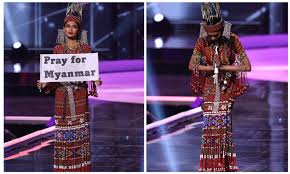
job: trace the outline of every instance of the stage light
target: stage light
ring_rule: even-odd
[[[11,51],[9,51],[9,57],[12,63],[15,68],[14,69],[15,71],[19,71],[19,68],[21,71],[21,69],[17,63],[20,63],[23,67],[23,63],[24,64],[27,62],[28,58],[28,51],[24,44],[23,44],[19,41],[15,42],[11,47]]]
[[[104,6],[100,5],[99,4],[97,8],[99,11],[103,11],[104,10]]]
[[[154,19],[155,22],[160,22],[164,19],[164,15],[160,13],[156,13],[158,14],[155,14]]]
[[[229,15],[229,11],[228,10],[224,10],[223,12],[222,10],[222,16],[224,17],[228,17]]]
[[[21,10],[25,9],[26,7],[25,3],[19,3],[18,5],[18,9]]]
[[[156,49],[157,48],[162,48],[164,43],[162,38],[160,37],[156,38],[154,41]]]
[[[99,3],[95,3],[96,7],[98,11],[103,11],[104,10],[104,6]]]
[[[54,28],[55,27],[55,23],[51,22],[48,24],[49,29],[50,28]]]
[[[17,42],[14,43],[13,46],[14,49],[18,49],[23,45],[21,43],[17,41]]]
[[[13,65],[14,73],[18,73],[21,72],[21,64],[19,63],[17,63]]]
[[[148,28],[149,32],[153,34],[153,36],[158,37],[163,37],[163,40],[167,40],[165,39],[172,34],[174,30],[173,27],[168,19],[168,18],[160,13],[157,13],[154,17],[153,22],[152,24],[148,26]]]

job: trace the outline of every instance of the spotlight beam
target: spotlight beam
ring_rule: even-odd
[[[267,9],[264,5],[263,7],[258,10],[246,18],[246,21],[249,22],[254,20],[259,17],[268,10]]]
[[[94,42],[92,47],[94,48],[101,43],[111,37],[114,33],[113,31],[112,31],[108,33],[95,42]]]
[[[126,11],[119,14],[116,16],[119,18],[132,14],[132,12],[137,11],[143,10],[144,8],[144,6],[139,6],[141,7],[138,7],[130,11]]]
[[[27,22],[16,25],[14,25],[14,28],[18,28],[23,26],[26,25],[34,23],[41,20],[42,19],[46,17],[48,17],[61,13],[66,12],[66,8],[59,10],[48,14],[44,16],[39,17],[33,20],[27,21]],[[7,31],[9,31],[8,29]]]
[[[164,150],[163,153],[166,158],[167,161],[169,166],[169,170],[172,172],[174,172],[178,171],[178,169],[175,160],[176,162],[176,158],[173,151],[170,149],[171,145],[171,141],[172,140],[168,139],[165,141],[161,141],[161,145],[164,147],[162,149]],[[154,79],[153,74],[153,70],[151,69],[150,62],[150,58],[148,58],[147,61],[147,63],[149,66],[147,66],[147,81],[150,83],[147,83],[147,88],[149,93],[150,91],[150,95],[158,96],[158,90],[155,85],[156,80]],[[151,106],[153,107],[152,108],[155,116],[157,116],[159,120],[163,119],[164,115],[164,110],[159,105],[155,104]],[[164,127],[162,126],[160,126],[160,131],[163,136],[165,133],[166,132]]]
[[[267,9],[264,5],[263,7],[259,9],[250,15],[246,18],[244,23],[242,24],[245,25],[251,22],[259,17],[267,11]],[[237,30],[241,28],[242,26],[243,25],[238,25],[234,27],[234,30]]]
[[[7,25],[6,25],[8,29],[9,30],[7,30],[11,38],[13,43],[19,40],[18,39],[18,38],[15,31],[13,20],[12,21],[11,16],[10,9],[9,9],[7,4],[5,4],[4,7],[4,11],[5,15],[4,16],[5,20],[7,23]],[[6,32],[6,30],[3,31]]]

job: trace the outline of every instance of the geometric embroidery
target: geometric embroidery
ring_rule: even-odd
[[[231,105],[232,107],[232,102],[230,101],[219,101],[221,102],[217,102],[219,106],[218,110],[217,112],[213,112],[213,107],[215,102],[204,102],[202,105],[202,109],[205,115],[211,115],[215,114],[213,115],[224,114],[228,114],[230,113],[232,108]]]
[[[61,129],[59,128],[55,130],[55,140],[58,141],[67,141],[65,142],[77,141],[89,138],[89,126],[90,125],[86,124],[81,127],[73,129]]]
[[[221,108],[222,110],[226,110],[227,106],[228,105],[222,105]]]
[[[65,149],[56,149],[55,147],[54,152],[55,158],[65,159],[66,157],[67,152],[66,151]]]
[[[87,143],[82,146],[77,147],[65,148],[55,148],[54,151],[55,158],[60,159],[68,159],[83,158],[81,157],[90,155],[90,151],[89,144],[88,145]]]
[[[221,128],[229,125],[231,118],[230,120],[230,115],[204,115],[203,123],[204,128]]]
[[[220,115],[203,115],[204,121],[201,146],[200,157],[200,165],[199,172],[209,172],[232,171],[237,171],[238,169],[236,162],[236,155],[234,151],[234,145],[232,133],[231,129],[232,125],[231,120],[231,115],[222,114]]]

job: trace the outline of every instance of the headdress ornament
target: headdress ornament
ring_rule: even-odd
[[[201,37],[207,36],[207,33],[211,33],[221,31],[223,28],[223,32],[222,35],[228,38],[229,39],[230,38],[230,34],[231,24],[228,22],[224,21],[221,15],[221,11],[219,3],[215,2],[212,2],[208,3],[202,3],[201,5],[201,9],[203,22],[201,23],[200,36]]]

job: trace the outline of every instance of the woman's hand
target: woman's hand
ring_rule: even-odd
[[[39,81],[41,80],[37,80],[37,88],[41,90],[42,89],[46,87],[47,85],[47,83],[43,83]]]
[[[94,81],[95,85],[97,86],[101,86],[103,82],[102,81],[100,77],[99,80]]]
[[[216,56],[218,55],[214,55],[214,61],[218,68],[221,66],[221,60]]]

